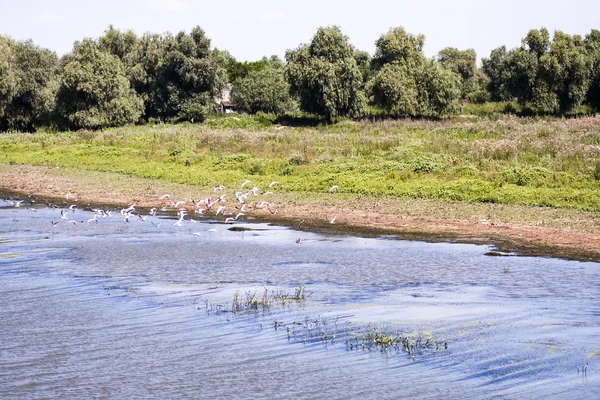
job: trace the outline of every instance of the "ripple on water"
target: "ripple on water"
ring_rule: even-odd
[[[534,258],[485,256],[490,246],[421,243],[327,235],[259,224],[240,224],[253,231],[229,231],[230,226],[200,222],[176,228],[164,219],[160,228],[138,221],[127,223],[117,218],[93,224],[51,226],[60,216],[57,210],[39,209],[36,213],[4,208],[0,212],[0,269],[0,398],[47,397],[126,397],[267,398],[278,397],[313,398],[398,398],[399,393],[408,398],[593,398],[600,386],[596,370],[600,340],[598,294],[600,279],[598,264]],[[346,343],[372,330],[433,337],[449,346],[437,351],[419,351],[414,358],[401,352],[348,349]],[[307,299],[259,312],[233,313],[210,308],[211,303],[230,308],[235,293],[261,296],[265,289],[290,293],[304,284]],[[77,211],[77,220],[89,220],[90,212]],[[584,377],[580,368],[588,361],[589,373]]]

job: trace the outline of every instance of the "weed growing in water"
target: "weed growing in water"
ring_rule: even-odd
[[[262,295],[258,295],[256,291],[246,291],[243,295],[236,289],[231,303],[225,302],[206,302],[206,309],[209,314],[214,313],[235,313],[258,312],[266,313],[276,306],[285,307],[289,307],[293,305],[303,305],[306,298],[305,286],[300,286],[295,288],[293,293],[281,290],[270,290],[265,287]]]

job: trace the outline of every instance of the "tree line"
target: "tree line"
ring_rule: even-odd
[[[59,59],[54,52],[37,46],[31,41],[17,41],[0,35],[0,130],[32,131],[41,126],[53,126],[59,129],[96,129],[150,121],[184,121],[201,122],[209,112],[217,112],[217,102],[225,85],[232,84],[232,100],[240,111],[251,113],[263,112],[278,114],[301,111],[322,116],[329,120],[342,116],[359,118],[375,111],[390,117],[438,117],[454,113],[461,103],[516,102],[525,113],[563,115],[583,105],[594,111],[600,110],[600,31],[593,30],[584,37],[556,31],[552,37],[546,28],[528,31],[520,47],[508,50],[503,46],[493,50],[478,69],[475,51],[446,48],[431,60],[422,53],[426,37],[409,33],[401,27],[392,28],[376,41],[374,55],[355,49],[337,26],[320,28],[310,41],[286,52],[284,61],[275,56],[254,62],[239,62],[226,51],[211,48],[211,41],[200,27],[174,35],[147,33],[140,36],[131,31],[120,31],[110,26],[99,39],[76,41],[72,51]]]

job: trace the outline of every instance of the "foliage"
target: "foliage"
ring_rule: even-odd
[[[245,77],[240,79],[234,84],[232,94],[232,99],[238,110],[254,114],[260,111],[268,113],[282,114],[295,108],[295,104],[289,94],[290,88],[289,84],[285,81],[283,69],[270,66],[261,70],[251,72]]]
[[[442,68],[440,64],[432,60],[427,60],[422,52],[425,37],[408,34],[403,28],[394,28],[380,38],[376,43],[378,47],[373,62],[377,72],[369,82],[367,86],[367,90],[376,106],[383,108],[390,115],[396,117],[416,116],[427,117],[436,117],[451,111],[460,96],[460,76],[448,68]]]
[[[371,67],[372,63],[372,59],[371,55],[367,52],[359,50],[354,50],[354,57],[356,61],[358,67],[362,75],[363,85],[371,78],[373,72]]]
[[[549,31],[543,28],[539,30],[531,30],[522,41],[522,46],[508,51],[503,47],[492,51],[490,58],[483,60],[483,69],[490,79],[488,88],[493,100],[510,100],[515,97],[526,112],[537,114],[564,114],[581,105],[586,98],[591,81],[592,61],[589,56],[589,45],[578,35],[571,36],[557,30],[551,42]]]
[[[30,41],[16,42],[6,37],[0,36],[0,130],[34,131],[36,127],[43,123],[49,124],[49,117],[54,105],[54,99],[57,87],[57,74],[58,60],[55,54],[49,50],[36,46]]]
[[[227,52],[210,49],[210,41],[200,27],[195,27],[188,35],[183,31],[174,36],[170,34],[160,35],[148,33],[139,38],[132,31],[120,32],[111,26],[98,41],[100,48],[119,58],[124,65],[125,73],[134,88],[144,101],[144,119],[157,118],[163,120],[198,120],[213,103],[212,99],[219,96],[226,80],[225,65],[232,59]]]
[[[137,122],[143,111],[143,102],[130,87],[121,62],[118,58],[106,52],[102,51],[97,43],[89,39],[74,44],[73,52],[64,57],[60,85],[57,95],[56,112],[62,124],[71,129],[79,129],[84,128],[95,129]]]
[[[438,62],[445,68],[459,75],[461,79],[460,85],[461,89],[461,98],[465,100],[471,94],[483,88],[480,83],[481,76],[479,75],[476,63],[476,54],[473,49],[463,50],[462,51],[455,48],[445,48],[438,53]]]
[[[354,49],[348,42],[348,37],[343,34],[339,28],[335,27],[320,28],[312,39],[311,43],[286,52],[287,64],[285,70],[285,76],[290,85],[291,94],[298,97],[301,109],[307,112],[325,116],[329,121],[338,116],[360,116],[364,111],[366,101],[360,89],[363,79],[354,57]]]
[[[181,113],[183,105],[192,101],[203,101],[202,106],[208,107],[212,103],[211,99],[220,95],[226,79],[226,72],[223,66],[226,61],[221,52],[213,52],[210,48],[210,41],[200,27],[196,27],[188,34],[180,32],[175,36],[168,35],[163,38],[164,44],[164,52],[162,61],[158,63],[154,87],[150,95],[150,109],[145,110],[149,117],[157,117],[164,120],[179,117]]]
[[[397,27],[391,29],[380,37],[376,42],[376,51],[373,60],[373,68],[376,72],[388,64],[396,62],[400,62],[408,66],[410,69],[417,68],[424,62],[424,57],[422,52],[425,41],[424,35],[414,35],[407,33],[403,27]]]
[[[600,31],[596,30],[592,30],[585,38],[585,43],[590,65],[590,87],[586,97],[587,102],[596,110],[600,112]]]
[[[227,81],[234,84],[240,79],[246,78],[250,74],[254,72],[258,72],[268,67],[279,69],[283,68],[283,63],[278,56],[274,55],[269,58],[265,57],[258,61],[250,62],[242,62],[236,61],[233,57],[229,56],[225,64],[225,68],[227,72]]]

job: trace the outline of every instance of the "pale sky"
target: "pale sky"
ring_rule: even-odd
[[[552,31],[561,30],[567,33],[584,35],[592,29],[600,29],[600,0],[415,0],[411,1],[371,0],[305,0],[299,1],[269,0],[102,0],[98,1],[50,0],[0,0],[0,33],[18,40],[31,39],[37,44],[55,51],[60,56],[70,51],[74,41],[87,37],[98,38],[110,24],[121,30],[131,29],[139,35],[149,31],[157,33],[187,31],[198,25],[202,27],[212,42],[212,46],[227,50],[239,61],[251,61],[275,54],[283,58],[286,50],[308,42],[320,26],[339,25],[355,47],[373,54],[377,38],[392,27],[404,26],[409,33],[422,33],[426,36],[425,54],[431,57],[444,47],[471,48],[476,50],[478,59],[489,56],[491,50],[499,46],[516,47],[529,29],[545,27]]]

